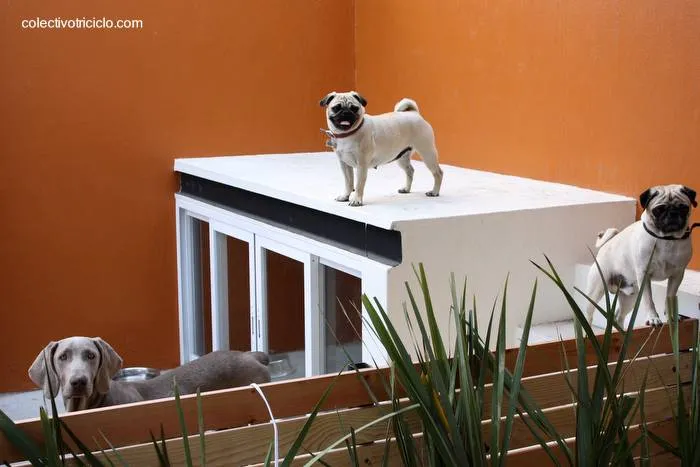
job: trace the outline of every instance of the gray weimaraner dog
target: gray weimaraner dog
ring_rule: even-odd
[[[176,380],[180,394],[193,394],[199,389],[203,392],[271,381],[268,367],[269,359],[266,353],[260,352],[218,351],[210,353],[149,380],[130,382],[113,381],[112,378],[121,367],[122,359],[112,347],[102,339],[76,336],[49,343],[38,355],[28,371],[30,379],[43,390],[46,398],[54,398],[60,389],[67,412],[161,398],[173,396],[173,380]]]

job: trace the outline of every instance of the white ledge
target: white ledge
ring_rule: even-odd
[[[266,155],[232,156],[181,159],[175,159],[175,171],[192,175],[379,227],[399,230],[400,224],[404,222],[580,205],[600,203],[635,203],[632,198],[560,184],[473,170],[442,164],[444,179],[440,196],[436,198],[427,198],[424,193],[432,188],[432,176],[421,161],[413,161],[415,173],[411,194],[398,194],[397,189],[403,185],[404,173],[396,163],[370,170],[364,196],[365,206],[353,207],[333,200],[343,189],[343,180],[336,156],[332,152]]]

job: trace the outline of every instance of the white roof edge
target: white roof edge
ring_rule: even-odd
[[[278,189],[269,184],[259,183],[249,177],[241,178],[232,173],[223,174],[217,171],[208,169],[202,161],[233,157],[254,157],[263,155],[230,155],[188,158],[175,158],[173,165],[174,171],[203,178],[227,185],[278,199],[322,212],[335,215],[389,230],[400,230],[403,224],[423,221],[429,221],[429,219],[397,219],[375,214],[371,211],[363,211],[361,207],[351,209],[355,210],[350,216],[347,210],[343,212],[337,212],[328,204],[320,205],[317,198],[301,194],[297,191],[293,191]],[[539,180],[521,176],[498,174],[511,178],[544,183],[562,187],[567,187],[608,195],[606,200],[572,201],[553,206],[513,209],[521,211],[579,206],[589,204],[601,204],[636,203],[637,199],[628,196],[594,189],[545,180]],[[492,211],[485,210],[478,213],[458,215],[446,212],[444,216],[436,215],[430,219],[446,219],[455,218],[473,215],[485,215],[509,212],[508,208]],[[307,156],[332,155],[332,152],[299,152],[295,153],[267,154],[265,156]],[[440,164],[444,167],[449,167],[457,170],[464,169],[480,172],[476,170],[447,164]]]

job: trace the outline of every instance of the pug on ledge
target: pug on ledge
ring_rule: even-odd
[[[411,189],[414,171],[410,161],[411,156],[414,151],[418,152],[435,179],[433,188],[425,194],[431,197],[439,196],[443,173],[438,163],[438,156],[432,127],[420,114],[416,102],[405,98],[398,102],[392,112],[374,116],[365,113],[367,102],[358,92],[331,92],[320,101],[320,105],[325,108],[328,128],[325,132],[330,138],[328,145],[333,148],[338,157],[345,182],[344,192],[335,199],[341,202],[349,201],[349,206],[361,206],[363,202],[364,189],[369,168],[375,168],[381,165],[396,161],[404,171],[406,176],[404,186],[397,191],[401,193],[408,193]]]
[[[692,256],[692,245],[690,236],[693,228],[689,224],[691,208],[697,206],[695,190],[685,186],[676,184],[651,187],[638,197],[643,210],[641,219],[621,231],[611,228],[600,233],[595,246],[600,248],[596,258],[607,286],[612,293],[619,292],[619,309],[614,317],[621,327],[627,315],[632,311],[645,276],[646,268],[649,263],[649,279],[657,281],[667,280],[667,298],[676,296],[687,266]],[[646,311],[646,325],[660,326],[662,322],[656,310],[652,297],[651,286],[647,282],[640,303],[640,313]],[[604,286],[595,263],[588,272],[587,296],[597,303],[604,295]],[[587,309],[587,319],[591,324],[595,308],[589,302]],[[653,261],[649,262],[653,250],[654,254]]]

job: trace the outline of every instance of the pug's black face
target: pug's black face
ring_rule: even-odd
[[[355,124],[361,116],[360,111],[361,107],[359,105],[345,101],[347,102],[330,103],[328,117],[333,126],[340,131],[347,131],[354,127]]]
[[[351,130],[362,120],[367,102],[362,96],[355,92],[339,93],[334,92],[329,94],[321,100],[321,106],[326,107],[326,115],[331,127],[331,131],[346,132]]]
[[[690,212],[690,205],[682,203],[664,203],[662,202],[651,207],[650,213],[655,225],[661,232],[669,234],[685,230],[687,228],[687,224]]]
[[[676,184],[674,185],[664,185],[652,187],[647,190],[640,195],[640,203],[654,224],[657,229],[665,234],[671,234],[686,231],[690,217],[691,207],[697,206],[696,195],[695,190],[683,185]]]

